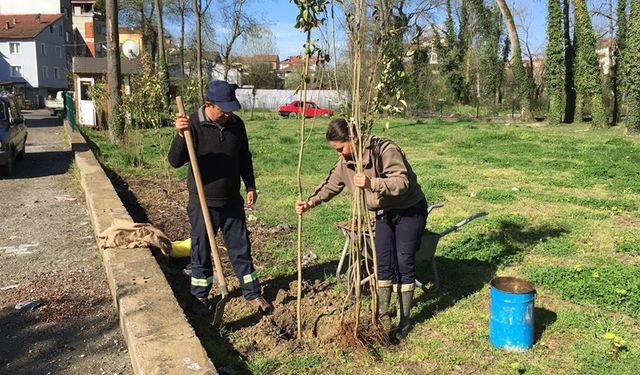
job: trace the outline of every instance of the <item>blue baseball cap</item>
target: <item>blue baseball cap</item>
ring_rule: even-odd
[[[228,83],[228,82],[221,80],[213,80],[209,85],[207,93],[207,100],[214,103],[224,112],[231,112],[239,110],[242,107],[236,97],[235,92],[237,85]]]

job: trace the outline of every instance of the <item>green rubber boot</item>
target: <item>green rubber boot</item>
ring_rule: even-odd
[[[410,313],[413,299],[413,288],[410,290],[404,290],[399,293],[398,304],[399,304],[398,311],[398,325],[390,333],[390,338],[393,340],[399,341],[405,338],[409,332],[411,327],[410,317]],[[405,289],[403,284],[403,289]]]
[[[390,328],[391,324],[391,319],[389,313],[389,308],[392,290],[392,286],[380,286],[377,288],[378,308],[378,315],[379,319],[383,326],[385,330]]]

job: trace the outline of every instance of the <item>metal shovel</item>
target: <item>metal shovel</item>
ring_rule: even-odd
[[[208,238],[212,252],[216,274],[221,295],[221,299],[217,302],[214,312],[214,318],[212,324],[215,328],[221,325],[224,313],[224,309],[228,298],[228,291],[225,279],[217,245],[215,239],[212,221],[204,195],[204,191],[196,154],[189,128],[182,132],[187,145],[190,161],[199,200],[201,210],[203,215]],[[176,101],[180,115],[185,117],[185,112],[183,102],[181,96],[177,96]]]

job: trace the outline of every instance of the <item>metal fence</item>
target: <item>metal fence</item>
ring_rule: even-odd
[[[260,109],[277,110],[278,106],[300,99],[300,93],[296,94],[294,90],[257,89],[255,97],[255,108]],[[341,93],[334,90],[307,90],[307,101],[311,101],[322,107],[333,109],[338,108],[340,101],[346,100],[346,93]],[[251,88],[240,88],[236,90],[236,95],[242,106],[246,109],[252,108],[253,97]]]

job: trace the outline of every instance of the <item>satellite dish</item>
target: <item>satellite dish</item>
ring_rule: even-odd
[[[140,52],[140,50],[138,44],[134,41],[130,40],[127,40],[123,43],[122,48],[123,53],[128,59],[133,59],[139,56]]]

